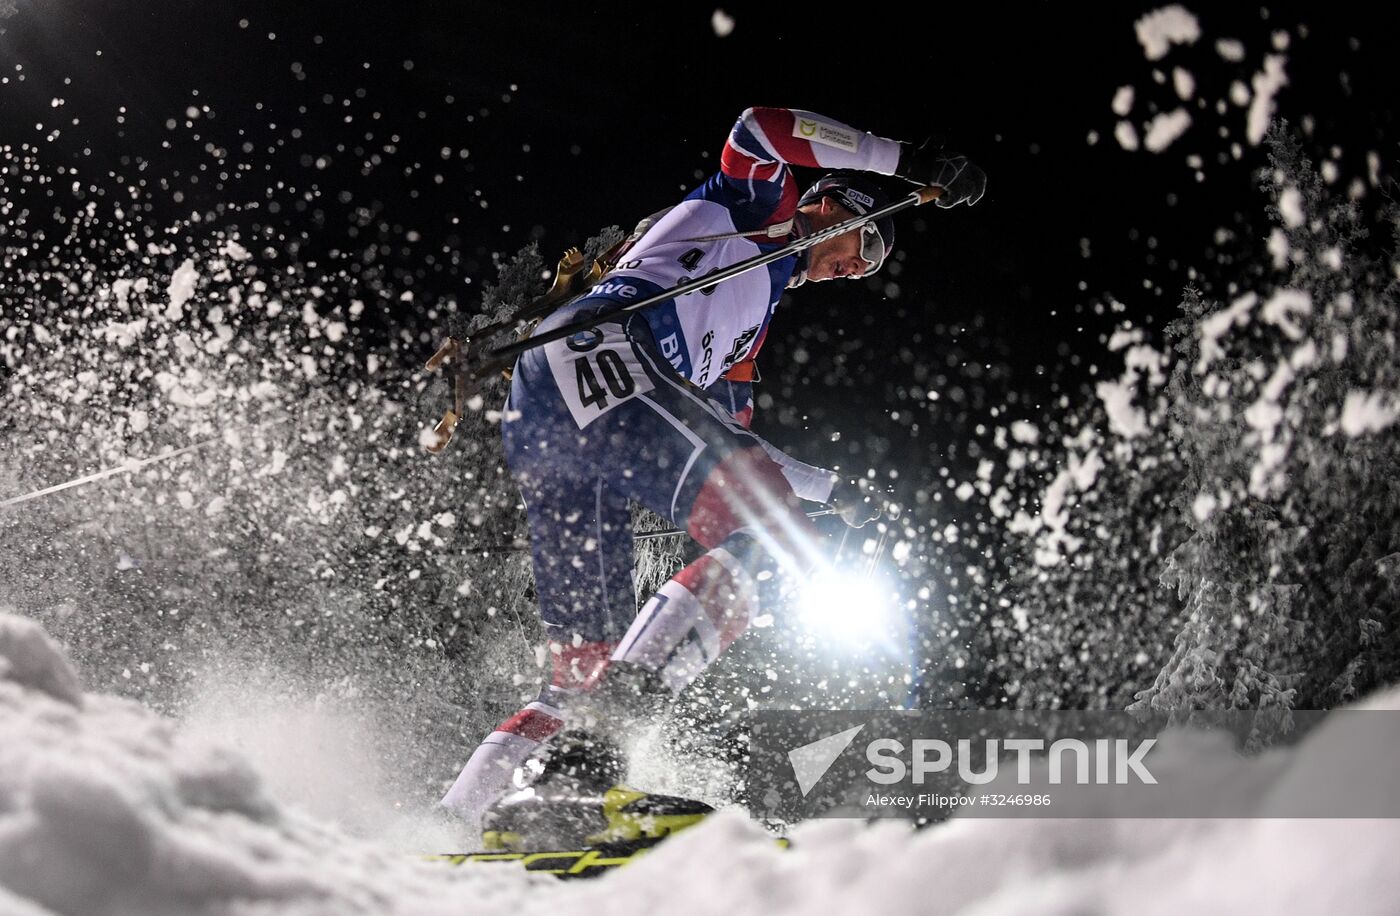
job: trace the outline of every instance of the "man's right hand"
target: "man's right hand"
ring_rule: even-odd
[[[947,151],[930,139],[917,148],[909,143],[901,143],[901,153],[895,175],[920,185],[941,187],[944,193],[935,201],[940,208],[950,208],[964,202],[970,206],[976,204],[986,191],[986,174],[965,156]]]

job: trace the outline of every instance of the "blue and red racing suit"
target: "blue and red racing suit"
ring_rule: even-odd
[[[443,803],[469,814],[495,793],[501,770],[561,727],[560,705],[569,692],[590,687],[613,658],[645,666],[676,691],[685,686],[744,630],[763,598],[760,570],[782,560],[804,566],[817,532],[801,510],[801,500],[828,501],[835,474],[794,461],[746,428],[751,409],[747,369],[760,349],[782,292],[793,282],[800,256],[794,254],[700,292],[686,294],[524,353],[517,362],[502,425],[506,456],[527,508],[540,609],[554,661],[553,683],[538,700],[497,728],[469,763]],[[800,192],[789,166],[858,169],[892,175],[899,159],[899,144],[811,113],[781,108],[751,108],[739,117],[723,149],[720,170],[652,224],[597,287],[544,320],[537,333],[631,302],[786,244],[803,231],[805,218],[796,210]],[[686,530],[710,551],[678,573],[637,614],[632,575],[633,549],[628,500],[638,501]]]

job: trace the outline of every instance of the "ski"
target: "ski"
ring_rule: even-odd
[[[500,864],[518,865],[527,871],[543,874],[552,874],[562,880],[596,877],[634,862],[668,837],[662,836],[568,849],[510,852],[496,851],[424,855],[424,861],[441,862],[452,866]],[[789,841],[783,837],[774,841],[780,849],[788,849]]]
[[[527,871],[554,875],[562,879],[594,877],[633,862],[665,838],[658,837],[624,841],[580,848],[515,852],[507,851],[493,851],[429,855],[422,857],[427,861],[442,862],[451,865],[515,864]]]

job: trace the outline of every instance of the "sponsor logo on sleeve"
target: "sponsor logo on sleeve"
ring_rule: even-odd
[[[794,125],[793,136],[802,139],[851,152],[858,151],[858,133],[851,129],[811,119],[797,118]]]

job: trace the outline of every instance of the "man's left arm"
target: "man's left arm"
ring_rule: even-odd
[[[759,178],[771,181],[785,164],[828,169],[853,169],[900,177],[916,184],[939,186],[944,192],[937,200],[938,207],[947,208],[964,202],[972,206],[985,194],[986,174],[963,155],[945,150],[940,144],[928,139],[920,146],[875,135],[819,114],[799,109],[772,107],[753,107],[746,110],[735,125],[721,158],[722,172],[729,180],[750,181]]]
[[[902,146],[898,141],[877,136],[825,116],[805,110],[774,107],[753,107],[745,111],[735,125],[721,159],[722,171],[729,177],[740,180],[749,179],[757,171],[767,174],[763,164],[786,164],[825,169],[857,169],[893,176],[898,167]]]

